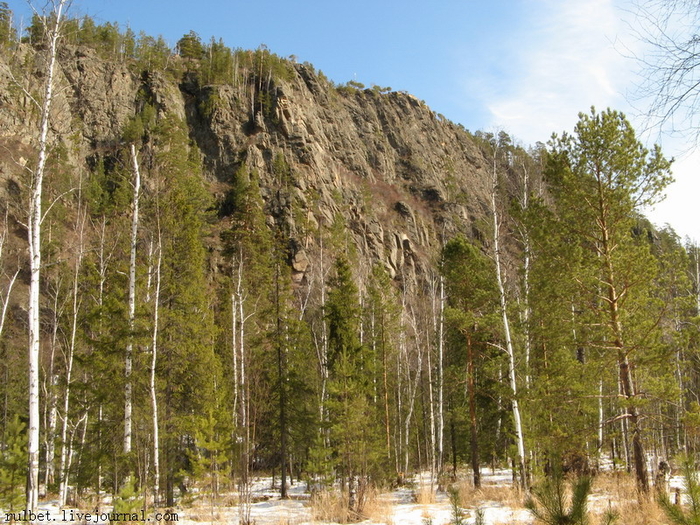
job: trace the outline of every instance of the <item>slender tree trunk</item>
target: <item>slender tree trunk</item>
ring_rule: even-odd
[[[530,326],[531,318],[530,295],[530,276],[531,254],[531,245],[529,233],[524,227],[522,236],[524,256],[523,265],[523,298],[524,304],[523,317],[525,356],[525,384],[526,390],[529,390],[531,383],[530,363],[531,347],[531,339]],[[530,189],[529,172],[523,165],[524,176],[523,177],[523,191],[522,204],[523,210],[527,210],[529,205],[529,195]]]
[[[479,459],[478,434],[476,411],[475,388],[475,378],[473,346],[470,332],[467,332],[467,382],[469,402],[471,441],[470,445],[471,455],[471,464],[473,472],[473,482],[476,489],[481,488],[481,481]]]
[[[389,401],[388,382],[388,364],[387,353],[386,336],[384,323],[384,319],[382,317],[381,336],[382,358],[383,402],[384,408],[386,443],[387,458],[391,459],[391,437],[390,428],[391,424],[390,419]]]
[[[277,260],[276,267],[275,297],[276,303],[277,331],[277,345],[279,392],[279,412],[280,447],[281,461],[280,499],[287,499],[287,419],[286,412],[287,408],[286,391],[286,349],[283,343],[282,326],[282,320],[280,288],[280,262]]]
[[[57,284],[53,300],[53,309],[52,330],[50,346],[48,370],[45,379],[45,390],[46,394],[45,409],[46,414],[44,422],[46,427],[44,439],[45,447],[45,473],[44,478],[47,486],[54,483],[56,466],[55,462],[56,434],[58,415],[58,410],[57,406],[58,400],[58,375],[55,371],[56,351],[58,344],[58,336],[59,318],[63,307],[59,307],[60,284]]]
[[[638,489],[647,494],[649,490],[649,482],[645,455],[641,435],[640,420],[637,406],[635,402],[636,396],[635,386],[632,377],[628,355],[629,350],[625,345],[622,322],[620,316],[620,303],[621,297],[617,289],[617,283],[614,265],[612,257],[614,248],[608,227],[608,211],[604,198],[604,193],[600,175],[598,175],[598,206],[599,218],[597,222],[601,237],[600,249],[603,260],[605,279],[603,285],[606,290],[606,300],[609,318],[609,325],[613,338],[612,344],[616,348],[620,382],[622,393],[627,403],[626,414],[627,420],[632,433],[632,450]]]
[[[602,377],[599,381],[599,388],[598,411],[599,420],[598,429],[597,457],[599,461],[602,453],[603,448],[604,432],[604,417],[603,394],[603,382]]]
[[[511,401],[516,437],[517,452],[518,456],[517,460],[520,473],[520,481],[523,488],[527,488],[527,475],[525,467],[525,456],[524,437],[517,393],[516,368],[514,349],[511,336],[507,307],[507,301],[502,271],[500,252],[500,226],[496,201],[496,197],[498,182],[497,174],[496,159],[494,154],[493,166],[491,200],[491,208],[493,219],[493,246],[497,281],[500,298],[500,308],[503,325],[508,363],[508,370],[509,384],[512,396]]]
[[[64,396],[63,417],[63,422],[61,434],[61,445],[60,477],[61,483],[59,497],[59,504],[62,508],[66,503],[68,480],[68,474],[70,459],[68,456],[71,454],[67,441],[67,432],[70,419],[69,414],[71,389],[72,373],[75,351],[78,320],[79,303],[78,294],[79,276],[82,264],[83,252],[83,243],[84,225],[86,217],[82,215],[82,211],[79,206],[78,213],[78,221],[79,241],[77,257],[75,264],[72,297],[72,311],[71,334],[67,357],[66,370],[66,384]]]
[[[71,431],[67,443],[62,444],[66,451],[66,455],[65,464],[62,468],[62,477],[60,483],[59,495],[60,503],[60,507],[64,507],[66,503],[68,491],[68,478],[75,453],[74,444],[74,438],[80,424],[83,423],[87,426],[87,417],[88,413],[86,411]]]
[[[408,406],[408,410],[404,419],[404,463],[403,470],[404,474],[408,473],[409,468],[410,434],[411,422],[413,415],[418,387],[422,371],[422,366],[423,356],[421,343],[418,336],[419,334],[415,316],[411,311],[411,324],[416,337],[417,352],[418,352],[416,363],[418,367],[412,380],[411,373],[410,367],[407,367]],[[408,349],[406,346],[406,362],[409,363]]]
[[[0,337],[1,337],[4,329],[4,325],[7,317],[7,312],[9,305],[11,293],[17,278],[21,270],[21,266],[18,265],[17,269],[10,279],[4,297],[2,297],[2,306],[0,310]],[[7,225],[8,217],[7,209],[6,211],[2,237],[0,237],[0,261],[4,261],[4,248],[8,233]]]
[[[129,332],[125,358],[125,396],[123,454],[130,454],[132,447],[132,421],[133,399],[132,370],[136,291],[136,260],[139,219],[139,204],[141,183],[139,167],[135,147],[132,143],[130,147],[130,153],[134,175],[132,221],[131,228],[128,303],[128,316]]]
[[[67,0],[59,0],[55,8],[55,22],[49,33],[49,56],[46,71],[46,82],[41,114],[38,163],[31,182],[29,209],[28,235],[30,266],[30,283],[28,308],[29,326],[29,417],[28,440],[28,469],[26,491],[26,509],[33,511],[37,509],[39,493],[39,442],[40,428],[39,389],[40,319],[41,226],[42,218],[42,196],[43,182],[48,154],[48,136],[51,104],[53,96],[54,81],[57,50],[63,11]]]
[[[159,434],[159,417],[156,384],[156,372],[158,345],[159,315],[159,308],[161,281],[162,245],[160,231],[160,225],[158,225],[158,255],[156,265],[156,271],[154,301],[153,326],[151,348],[150,382],[149,383],[152,412],[153,442],[154,493],[154,502],[157,506],[159,502],[160,482],[160,457]]]
[[[232,409],[234,432],[237,427],[239,420],[239,390],[238,367],[238,356],[237,333],[237,304],[235,295],[232,291],[231,296],[231,336],[232,352],[233,380],[233,392]]]
[[[435,406],[433,388],[434,385],[432,376],[433,372],[433,366],[431,357],[432,351],[432,345],[429,345],[427,353],[428,395],[430,443],[428,458],[430,462],[431,482],[431,490],[433,490],[432,486],[435,480],[437,472],[436,455],[436,427]]]
[[[321,378],[321,394],[319,408],[321,421],[325,423],[328,419],[327,408],[327,392],[329,376],[328,363],[328,330],[326,318],[326,273],[324,255],[323,233],[320,231],[320,284],[321,288],[320,292],[321,326],[320,364]],[[328,449],[329,445],[329,432],[324,433],[324,444]]]
[[[440,301],[439,320],[438,343],[438,421],[437,425],[438,435],[437,439],[438,453],[438,473],[442,473],[444,457],[444,312],[446,300],[444,286],[444,279],[442,275],[440,277]]]

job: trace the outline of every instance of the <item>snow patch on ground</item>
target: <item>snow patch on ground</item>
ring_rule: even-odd
[[[414,498],[419,487],[430,487],[429,475],[423,474],[416,477],[414,481],[415,488],[402,487],[380,496],[387,504],[387,515],[379,519],[361,521],[361,525],[449,525],[452,521],[452,508],[448,495],[442,492],[436,494],[434,503],[417,503]],[[331,525],[331,523],[313,520],[308,495],[305,484],[297,484],[289,488],[290,500],[279,500],[278,489],[272,487],[272,478],[256,479],[252,486],[253,503],[250,510],[251,519],[258,525]],[[524,509],[520,508],[514,509],[498,502],[484,501],[479,504],[486,525],[523,524],[531,524],[531,515]],[[196,525],[213,522],[219,524],[238,524],[240,520],[239,511],[234,507],[219,508],[214,510],[213,521],[205,506],[194,514],[190,511],[181,512],[179,524]],[[485,470],[482,479],[484,485],[510,490],[512,476],[510,470]],[[470,525],[474,523],[476,518],[476,508],[468,507],[463,509],[465,524]]]

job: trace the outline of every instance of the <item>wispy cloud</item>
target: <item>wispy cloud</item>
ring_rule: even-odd
[[[479,93],[482,105],[488,109],[491,127],[504,129],[526,144],[548,140],[552,133],[573,129],[579,113],[595,106],[600,110],[610,107],[624,111],[639,130],[643,123],[627,100],[626,93],[635,86],[639,65],[629,57],[644,50],[630,25],[631,12],[625,9],[625,0],[594,0],[583,2],[555,0],[541,0],[527,2],[528,9],[518,28],[503,47],[509,67],[495,70],[497,74],[466,79],[465,86],[470,94]],[[674,165],[674,172],[677,182],[668,189],[666,200],[645,213],[658,225],[669,223],[679,234],[700,240],[700,222],[697,217],[694,201],[700,190],[700,179],[696,169],[700,152],[689,155],[682,155]],[[665,140],[666,156],[674,156],[684,148],[675,141]]]
[[[525,142],[546,141],[552,133],[572,128],[580,111],[585,111],[593,105],[603,108],[609,106],[617,107],[624,102],[623,90],[629,81],[627,60],[615,48],[614,42],[624,25],[612,0],[598,0],[583,2],[575,2],[556,0],[542,0],[528,3],[529,9],[518,30],[509,40],[509,54],[506,58],[512,65],[501,78],[492,78],[488,81],[502,83],[497,89],[484,90],[483,82],[480,88],[485,95],[482,101],[491,113],[492,126],[504,128]]]

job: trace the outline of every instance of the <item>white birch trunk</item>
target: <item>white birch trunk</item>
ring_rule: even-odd
[[[604,436],[604,423],[605,425],[604,417],[603,394],[603,382],[602,377],[599,381],[599,391],[598,408],[599,424],[598,433],[597,456],[599,460],[602,453]]]
[[[240,253],[238,282],[236,292],[238,307],[238,316],[240,325],[238,346],[240,371],[239,378],[239,385],[241,400],[240,404],[241,424],[244,429],[247,429],[248,423],[248,405],[245,348],[245,310],[244,305],[245,301],[242,283],[243,265],[242,247]]]
[[[525,382],[526,390],[530,390],[531,382],[530,362],[531,348],[530,319],[531,319],[530,296],[530,276],[531,248],[530,237],[527,228],[523,228],[523,248],[524,252],[523,271],[523,279],[524,309],[523,314],[525,357]],[[529,197],[530,187],[528,170],[523,166],[524,175],[523,178],[523,189],[522,206],[523,210],[527,210],[529,205]]]
[[[239,403],[239,389],[238,366],[237,324],[237,303],[235,294],[231,292],[231,327],[232,361],[234,374],[233,375],[233,400],[232,405],[233,425],[235,430],[238,426],[239,412],[238,401]]]
[[[156,274],[155,283],[153,323],[150,376],[150,384],[149,382],[152,411],[153,441],[154,494],[154,503],[157,505],[159,501],[160,482],[160,459],[159,436],[159,424],[158,405],[156,393],[156,373],[158,341],[159,319],[159,306],[161,283],[161,268],[162,256],[160,226],[158,226],[158,256],[156,266]]]
[[[437,465],[438,473],[441,473],[443,468],[444,444],[444,311],[446,299],[444,288],[444,279],[441,274],[440,279],[440,303],[439,320],[438,343],[438,417],[437,429],[438,431],[437,442],[438,449],[437,458]]]
[[[75,451],[73,445],[76,431],[81,423],[87,424],[87,418],[88,412],[85,412],[70,433],[70,438],[68,438],[68,442],[63,444],[64,449],[67,450],[65,467],[62,467],[64,474],[60,482],[59,493],[60,507],[65,507],[68,493],[68,474],[72,465],[72,463]]]
[[[429,345],[427,353],[428,390],[429,398],[429,409],[430,431],[430,453],[429,457],[431,472],[431,490],[433,490],[433,486],[436,479],[437,468],[436,461],[436,428],[435,405],[433,387],[433,366],[431,357],[432,351],[432,345]]]
[[[133,206],[130,245],[129,285],[128,296],[128,314],[129,336],[126,348],[125,363],[125,396],[123,454],[130,454],[132,446],[132,430],[133,388],[132,381],[133,337],[135,313],[136,291],[136,261],[138,226],[139,222],[140,172],[135,147],[132,143],[130,151],[132,166],[134,173]]]
[[[43,181],[48,153],[48,136],[51,104],[53,96],[54,80],[58,41],[60,36],[60,25],[66,0],[59,0],[55,8],[55,22],[49,33],[49,52],[44,95],[41,113],[38,162],[31,181],[29,209],[28,234],[30,265],[30,283],[28,309],[29,325],[29,368],[28,372],[29,394],[28,463],[26,491],[26,508],[34,512],[38,506],[39,490],[39,444],[40,426],[39,391],[40,317],[41,234]]]
[[[72,373],[75,351],[79,307],[78,294],[79,275],[82,264],[83,252],[83,238],[85,217],[80,217],[82,216],[80,207],[78,211],[79,233],[79,243],[77,257],[75,265],[72,295],[72,313],[71,334],[67,357],[66,358],[66,384],[64,396],[63,417],[63,422],[61,434],[61,447],[60,476],[61,484],[59,494],[59,507],[65,506],[67,496],[68,474],[71,450],[70,451],[66,440],[69,422],[69,415]]]
[[[416,319],[412,310],[411,313],[411,326],[414,332],[417,351],[417,369],[412,381],[410,367],[407,366],[406,371],[408,394],[408,410],[404,422],[404,461],[403,470],[404,474],[408,474],[409,464],[410,438],[410,424],[412,419],[418,387],[422,370],[423,353]],[[410,357],[408,354],[408,348],[406,345],[406,363],[410,363]]]
[[[328,368],[328,337],[326,319],[326,277],[324,263],[324,254],[323,235],[321,232],[320,237],[320,279],[321,295],[320,299],[321,315],[321,351],[320,360],[321,382],[321,395],[319,407],[321,422],[327,421],[326,412],[327,386],[329,373]],[[328,445],[328,433],[323,438],[327,447]]]
[[[45,404],[45,416],[44,423],[46,428],[44,433],[45,453],[44,457],[45,465],[45,473],[44,478],[46,485],[53,484],[55,477],[55,444],[58,414],[57,399],[58,374],[55,373],[55,359],[58,335],[58,328],[60,312],[59,302],[60,290],[60,281],[56,286],[53,301],[53,316],[48,369],[45,380],[45,385],[44,389],[46,397]]]
[[[507,309],[507,300],[502,272],[500,253],[500,226],[496,201],[496,196],[498,183],[496,161],[496,156],[494,155],[492,180],[491,203],[491,208],[493,219],[493,247],[497,281],[500,299],[500,305],[508,362],[508,372],[509,384],[512,396],[512,408],[516,437],[516,441],[520,474],[520,482],[523,487],[527,487],[527,477],[525,469],[525,451],[523,431],[521,417],[517,395],[516,369],[514,349],[510,330],[510,326]]]
[[[2,335],[9,305],[11,293],[17,278],[21,270],[19,266],[10,279],[4,297],[2,297],[2,307],[0,313],[0,336]],[[5,219],[2,237],[0,237],[0,262],[4,257],[4,248],[8,233],[7,223],[8,219],[8,212],[6,209]]]

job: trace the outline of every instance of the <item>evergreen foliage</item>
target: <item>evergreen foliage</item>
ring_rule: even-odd
[[[24,489],[27,468],[26,455],[26,427],[17,414],[7,424],[4,429],[4,447],[0,452],[0,506],[11,511],[24,507]]]
[[[164,40],[85,17],[68,21],[65,44],[85,47],[89,59],[116,62],[140,87],[134,94],[134,114],[113,128],[115,137],[77,137],[58,137],[50,155],[48,194],[55,203],[46,211],[42,286],[44,462],[49,490],[66,480],[81,496],[109,490],[120,513],[138,508],[156,485],[170,506],[186,493],[210,495],[212,507],[223,490],[237,485],[243,507],[251,508],[250,483],[256,474],[307,481],[311,489],[341,487],[349,516],[360,520],[371,487],[402,483],[414,473],[429,468],[435,481],[443,481],[450,459],[455,473],[468,462],[478,486],[480,465],[502,466],[515,458],[515,421],[508,406],[520,402],[534,473],[553,458],[583,471],[610,451],[618,464],[644,445],[671,452],[700,446],[699,292],[698,247],[684,245],[670,228],[657,229],[640,215],[640,205],[655,203],[670,180],[669,164],[658,148],[644,149],[623,115],[611,110],[582,115],[573,133],[555,137],[547,149],[525,150],[504,133],[475,133],[473,141],[494,167],[507,311],[512,321],[518,394],[507,387],[508,367],[498,285],[484,221],[472,220],[470,237],[457,234],[449,215],[455,202],[477,208],[448,165],[450,199],[425,204],[445,225],[438,265],[426,255],[438,242],[398,239],[402,217],[387,207],[382,246],[374,246],[359,217],[374,213],[372,200],[385,182],[364,178],[356,195],[341,178],[332,191],[307,183],[298,148],[279,134],[280,94],[311,66],[294,65],[263,47],[251,51],[228,48],[221,39],[205,42],[189,31],[172,51]],[[11,372],[25,359],[19,349],[27,334],[21,300],[13,296],[0,343],[3,409],[0,451],[0,506],[20,507],[26,470],[23,419],[27,384]],[[536,489],[528,507],[545,523],[586,523],[589,478],[576,478],[569,503],[564,478],[554,476]],[[133,330],[128,321],[129,222],[132,193],[128,149],[133,145],[143,163],[143,213],[137,241],[137,303]],[[114,394],[124,381],[123,350],[127,338],[134,342],[134,447],[128,456],[121,453],[122,397]],[[210,136],[228,111],[245,113],[246,143],[216,142]],[[155,480],[150,371],[153,342],[159,348],[153,390],[159,411],[160,479]],[[15,246],[0,260],[0,293],[4,294],[15,268],[23,279],[23,251]],[[47,20],[36,15],[21,45],[30,58],[45,46]],[[184,115],[176,116],[158,84],[176,81],[187,100]],[[230,173],[215,180],[194,141],[207,151],[218,148]],[[7,4],[0,1],[0,47],[18,45]],[[386,89],[351,82],[338,90],[375,104]],[[22,229],[22,217],[11,200],[8,174],[6,240]],[[415,212],[412,221],[427,239],[436,239],[433,229]],[[451,496],[454,523],[466,522],[455,491]],[[688,513],[664,502],[670,518],[684,524]],[[63,444],[76,460],[59,475]],[[155,298],[155,260],[161,256],[161,290]],[[631,370],[629,389],[619,390],[624,370]],[[84,167],[68,164],[89,149]],[[403,269],[388,251],[403,250]],[[692,501],[697,481],[687,472]],[[67,355],[76,353],[70,378]],[[383,198],[395,205],[394,187]],[[329,212],[315,203],[332,201]]]
[[[567,490],[567,484],[560,465],[556,465],[550,477],[533,489],[532,494],[525,502],[525,506],[537,521],[547,525],[586,525],[592,522],[588,507],[588,499],[590,495],[592,481],[590,477],[581,476],[570,481],[570,496]],[[605,525],[612,525],[618,520],[618,513],[609,509],[603,515],[601,523]]]
[[[6,2],[0,2],[0,48],[4,47],[15,42],[16,40],[16,33],[13,24],[13,19],[12,12]]]
[[[185,35],[177,42],[176,49],[182,58],[200,60],[204,57],[204,47],[199,36],[196,32],[191,31]]]
[[[126,514],[130,515],[137,514],[144,509],[143,502],[143,498],[139,497],[139,493],[134,478],[129,477],[115,499],[113,509],[114,515],[122,515]],[[120,520],[116,520],[112,523],[119,523]]]
[[[555,203],[555,223],[551,227],[568,239],[569,253],[561,277],[575,287],[576,295],[583,303],[566,305],[575,312],[579,309],[586,310],[586,323],[576,333],[577,338],[588,335],[589,339],[584,344],[598,350],[603,363],[617,363],[626,413],[629,420],[637,479],[641,489],[649,490],[638,414],[644,403],[637,394],[642,378],[638,375],[633,379],[631,371],[635,364],[655,356],[660,357],[658,343],[660,334],[658,321],[662,316],[663,306],[653,295],[651,286],[659,270],[658,263],[644,239],[633,235],[635,218],[639,207],[657,202],[663,190],[671,180],[670,165],[657,146],[651,152],[642,146],[624,115],[611,110],[599,113],[592,110],[590,115],[581,114],[574,136],[565,135],[553,141],[546,172]]]

